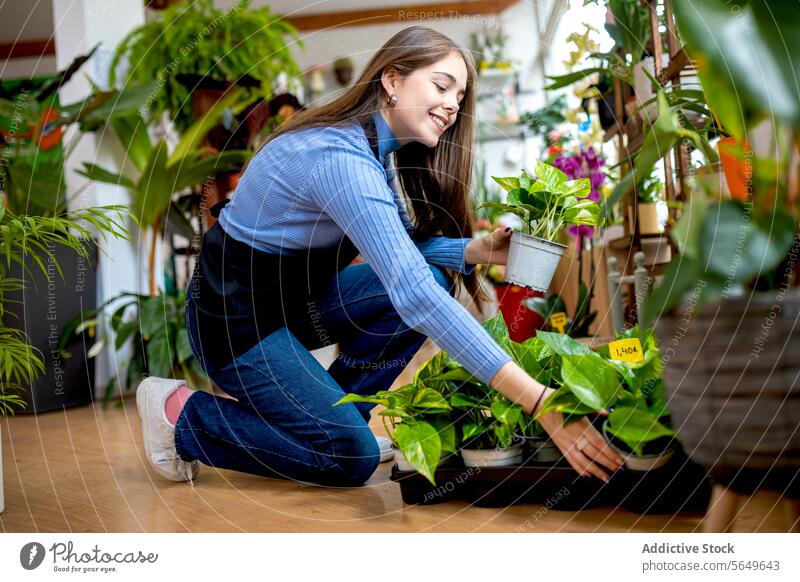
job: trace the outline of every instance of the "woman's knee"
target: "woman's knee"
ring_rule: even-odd
[[[448,292],[451,296],[455,296],[455,283],[453,279],[444,268],[434,265],[429,265],[431,271],[435,279],[440,286]]]
[[[326,472],[325,484],[340,486],[361,486],[372,476],[380,461],[380,450],[376,439],[367,425],[363,427],[355,428],[350,427],[335,439],[332,449],[333,456],[331,460],[334,466],[331,471]]]

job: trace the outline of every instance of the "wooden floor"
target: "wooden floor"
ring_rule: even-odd
[[[685,514],[678,517],[642,516],[620,510],[592,509],[579,512],[551,511],[540,505],[521,505],[503,509],[478,508],[461,501],[429,506],[404,506],[398,486],[389,480],[390,463],[382,464],[364,488],[326,489],[203,466],[195,484],[167,482],[152,472],[143,456],[140,425],[134,398],[127,398],[122,406],[103,409],[99,404],[32,416],[0,417],[5,485],[5,510],[0,516],[0,531],[7,532],[459,532],[625,532],[686,532],[699,530],[701,514]],[[734,531],[787,531],[777,498],[764,494],[752,498],[741,510]],[[396,383],[407,382],[409,373],[435,352],[435,346],[426,344]],[[376,434],[382,432],[379,422],[373,422]]]

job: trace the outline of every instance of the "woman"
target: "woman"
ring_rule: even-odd
[[[146,452],[157,473],[176,481],[194,479],[200,464],[333,486],[361,486],[379,463],[379,445],[368,427],[369,405],[333,405],[346,393],[372,394],[390,386],[428,335],[477,377],[532,413],[553,392],[528,376],[452,295],[461,284],[479,304],[482,300],[473,271],[477,263],[506,264],[510,228],[473,240],[469,192],[472,163],[475,66],[471,55],[439,32],[415,26],[397,33],[371,59],[356,85],[331,103],[298,113],[280,127],[250,161],[229,204],[219,211],[219,221],[207,232],[187,296],[187,323],[193,351],[217,386],[237,400],[191,391],[176,380],[147,379],[137,392]],[[607,478],[601,465],[614,470],[622,461],[585,419],[563,427],[560,414],[547,414],[540,422],[578,473]],[[326,371],[308,351],[337,342],[341,353]],[[349,265],[360,252],[365,263]]]

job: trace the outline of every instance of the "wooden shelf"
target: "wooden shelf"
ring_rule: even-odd
[[[680,76],[681,71],[685,69],[691,62],[690,58],[682,47],[676,54],[671,57],[668,67],[662,71],[662,73],[655,78],[660,84],[664,85]]]

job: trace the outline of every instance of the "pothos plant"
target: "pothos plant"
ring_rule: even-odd
[[[566,423],[603,411],[608,411],[607,432],[621,441],[637,455],[641,456],[646,444],[664,437],[674,438],[675,434],[668,422],[669,411],[666,403],[663,382],[663,364],[654,334],[651,330],[642,331],[637,327],[616,334],[616,340],[636,338],[641,342],[643,359],[635,363],[612,359],[608,345],[601,347],[595,351],[565,335],[539,331],[537,337],[555,354],[550,363],[558,388],[536,415],[536,419],[550,412],[558,412],[564,415]]]
[[[453,453],[466,446],[472,448],[501,448],[510,446],[516,435],[530,430],[531,417],[495,390],[471,375],[448,354],[442,351],[422,365],[416,372],[412,382],[394,391],[380,391],[373,395],[348,394],[336,404],[365,402],[385,406],[379,414],[393,443],[403,454],[410,465],[435,485],[434,473],[442,458],[442,453]],[[505,350],[524,349],[510,339],[501,314],[483,324],[486,330]]]
[[[599,204],[587,198],[591,191],[590,179],[584,178],[570,181],[564,172],[539,160],[531,176],[524,168],[519,177],[492,177],[507,193],[507,203],[485,202],[481,206],[515,214],[521,219],[528,234],[550,241],[556,241],[564,227],[568,225],[602,226]]]

